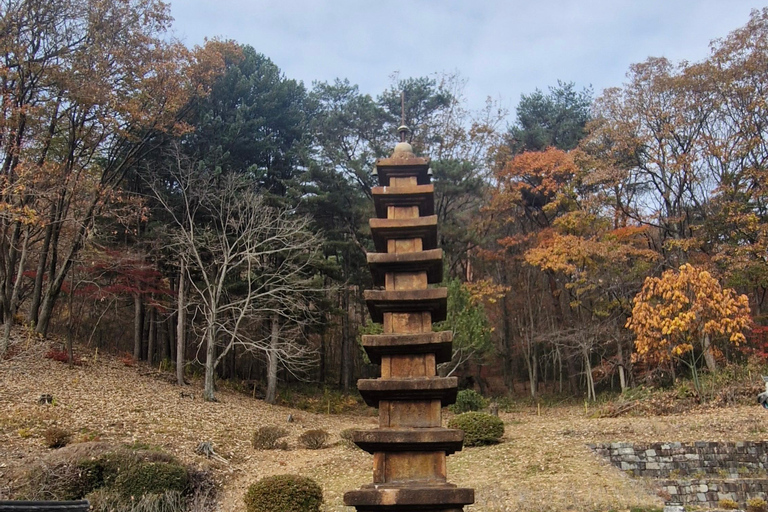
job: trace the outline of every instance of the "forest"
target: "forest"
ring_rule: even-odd
[[[376,159],[391,154],[402,115],[417,155],[430,157],[449,296],[449,318],[436,329],[454,331],[454,357],[439,370],[488,395],[553,393],[595,400],[601,391],[670,383],[680,376],[690,377],[698,391],[700,375],[768,356],[765,302],[768,277],[768,8],[753,11],[746,25],[712,42],[707,60],[677,63],[656,56],[630,66],[623,84],[598,92],[565,80],[523,95],[513,113],[491,99],[480,111],[468,108],[463,92],[467,79],[456,73],[433,73],[418,77],[392,76],[390,87],[370,96],[344,78],[309,85],[290,78],[256,48],[219,38],[190,49],[168,35],[172,25],[168,5],[158,0],[7,0],[0,8],[0,265],[1,356],[25,341],[49,337],[62,341],[59,356],[74,364],[83,353],[106,351],[176,372],[179,384],[191,373],[204,377],[206,400],[215,400],[217,380],[235,381],[272,403],[283,386],[301,382],[353,392],[355,379],[379,374],[360,349],[360,335],[374,332],[362,293],[373,286],[365,255],[374,250],[367,219],[374,216],[371,194]]]

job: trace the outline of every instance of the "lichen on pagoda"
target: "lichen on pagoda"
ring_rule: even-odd
[[[442,250],[437,247],[437,218],[434,214],[434,192],[428,158],[417,157],[406,140],[408,128],[400,127],[401,139],[390,158],[377,160],[376,168],[379,184],[372,189],[376,215],[370,222],[376,253],[368,253],[368,262],[376,289],[365,291],[365,298],[373,321],[383,324],[383,334],[363,336],[363,346],[372,362],[382,365],[380,378],[358,380],[358,388],[367,404],[379,408],[379,428],[356,431],[352,438],[359,447],[373,455],[373,483],[345,494],[344,502],[361,512],[388,511],[458,512],[474,501],[474,490],[450,484],[447,479],[446,458],[463,447],[463,431],[442,427],[442,407],[454,403],[457,392],[457,378],[437,376],[437,364],[451,360],[452,332],[434,332],[431,325],[446,318],[447,289],[428,286],[442,282]]]

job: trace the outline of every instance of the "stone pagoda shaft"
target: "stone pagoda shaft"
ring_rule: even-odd
[[[380,186],[372,189],[376,215],[370,222],[376,253],[368,254],[368,262],[375,286],[384,288],[364,292],[372,320],[383,324],[383,335],[363,336],[363,346],[372,361],[381,365],[381,378],[358,380],[358,388],[366,403],[379,409],[379,428],[355,432],[353,439],[357,445],[374,456],[373,483],[344,495],[345,504],[356,507],[359,512],[389,511],[458,512],[474,501],[474,489],[459,488],[447,482],[446,456],[462,449],[463,431],[442,428],[441,408],[454,402],[457,390],[457,379],[437,376],[436,365],[451,359],[451,332],[432,332],[432,323],[446,319],[447,289],[427,287],[442,280],[442,250],[437,248],[437,219],[434,213],[434,187],[430,182],[429,159],[416,157],[403,135],[405,128],[401,126],[401,141],[390,158],[378,160],[376,170]]]

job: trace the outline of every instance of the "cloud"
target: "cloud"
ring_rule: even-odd
[[[175,31],[188,45],[201,44],[204,38],[218,36],[250,45],[273,60],[288,77],[304,81],[309,86],[314,80],[328,81],[343,77],[359,85],[362,91],[376,95],[389,85],[391,73],[399,71],[401,76],[422,76],[437,72],[459,71],[468,81],[466,94],[471,106],[478,109],[488,95],[514,104],[522,94],[554,85],[558,79],[575,82],[580,87],[593,84],[596,91],[621,84],[630,65],[652,56],[665,56],[673,60],[702,60],[708,53],[708,42],[746,23],[752,4],[742,0],[730,0],[726,9],[721,0],[648,0],[641,2],[626,0],[561,1],[445,0],[381,0],[377,1],[343,0],[330,1],[286,0],[278,2],[259,0],[177,0],[171,4]]]

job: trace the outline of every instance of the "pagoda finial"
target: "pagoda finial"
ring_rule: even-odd
[[[407,142],[407,137],[410,131],[408,127],[405,122],[405,92],[404,89],[401,93],[401,121],[398,131],[401,143]]]
[[[401,124],[397,130],[399,134],[400,141],[396,146],[392,157],[414,157],[412,146],[407,142],[408,134],[410,133],[410,129],[405,125],[405,103],[404,105],[405,92],[401,90]]]
[[[405,106],[404,104],[405,92],[403,89],[401,92],[401,122],[401,126],[405,126]]]

